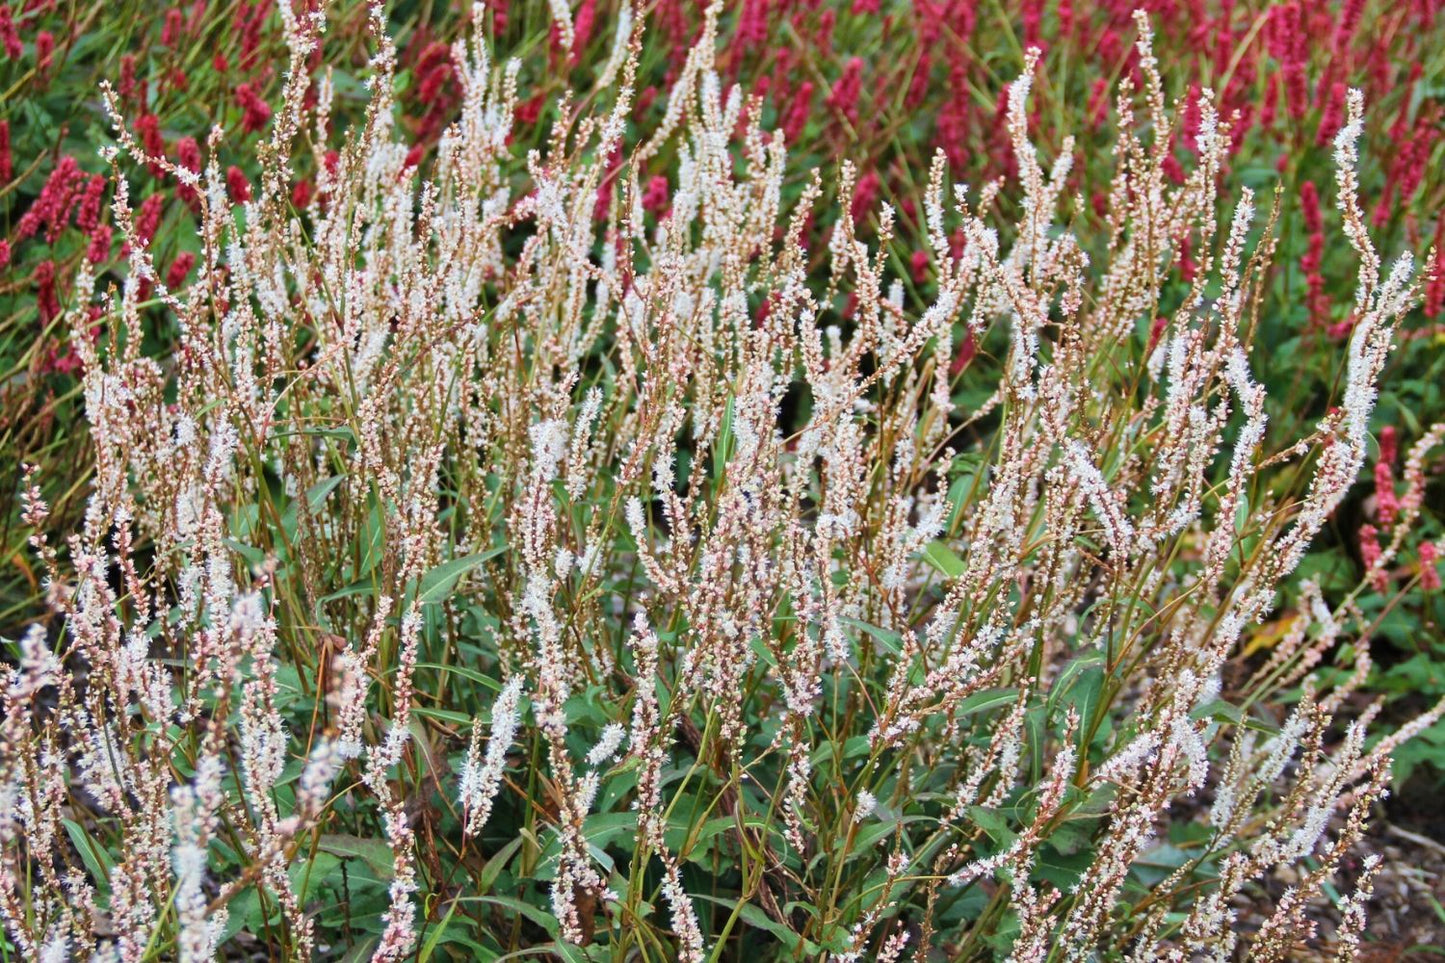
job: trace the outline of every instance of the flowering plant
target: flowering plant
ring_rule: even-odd
[[[29,628],[4,681],[0,765],[0,922],[22,956],[203,959],[257,942],[297,959],[349,950],[381,961],[445,953],[495,960],[532,948],[567,959],[900,958],[1287,958],[1320,935],[1310,901],[1335,879],[1387,785],[1391,750],[1441,716],[1442,704],[1368,742],[1380,706],[1356,703],[1370,666],[1361,615],[1296,575],[1368,460],[1368,424],[1398,324],[1429,284],[1407,254],[1386,266],[1372,242],[1356,184],[1364,98],[1350,91],[1333,138],[1338,213],[1358,267],[1338,405],[1301,436],[1272,429],[1265,388],[1252,371],[1280,212],[1220,189],[1232,131],[1208,88],[1170,110],[1144,15],[1137,17],[1139,82],[1120,81],[1113,179],[1096,220],[1068,193],[1073,141],[1044,157],[1029,135],[1037,50],[1006,90],[1005,134],[1017,171],[1017,218],[999,219],[1000,182],[950,186],[946,151],[929,165],[920,222],[935,289],[915,305],[887,257],[898,216],[890,204],[845,204],[818,250],[809,222],[825,195],[818,175],[788,201],[789,138],[719,73],[716,3],[672,82],[658,123],[632,131],[642,24],[620,17],[596,96],[524,155],[513,139],[519,65],[492,63],[477,9],[470,35],[451,49],[460,112],[421,167],[395,126],[396,49],[373,10],[370,100],[331,154],[333,83],[307,75],[324,18],[280,5],[290,63],[246,199],[230,188],[215,130],[190,165],[154,152],[107,87],[115,128],[113,220],[128,249],[124,281],[63,312],[79,362],[96,476],[82,523],[58,546],[34,475],[23,515],[59,631]],[[196,259],[180,277],[160,276],[121,158],[176,179],[197,205]],[[1333,945],[1349,959],[1362,935],[1374,857],[1344,887]],[[1283,866],[1297,874],[1255,931],[1232,925],[1232,901]],[[1227,672],[1290,587],[1290,628],[1248,672]],[[175,351],[148,353],[142,311],[154,297],[175,322]],[[1187,119],[1198,162],[1176,174],[1172,135]],[[1420,512],[1422,475],[1408,470],[1396,516]],[[564,3],[550,7],[558,37],[575,44],[581,28]],[[291,165],[309,149],[316,185],[298,199]],[[865,175],[843,164],[838,198],[855,198]],[[83,262],[76,290],[97,287]]]

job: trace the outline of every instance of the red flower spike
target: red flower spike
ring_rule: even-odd
[[[642,205],[645,211],[659,216],[669,208],[670,203],[669,186],[667,178],[662,175],[656,175],[649,180],[642,199]]]
[[[23,46],[13,19],[13,14],[8,4],[0,6],[0,44],[3,44],[7,58],[11,60],[19,60],[23,55]]]
[[[44,226],[46,242],[54,244],[68,220],[77,197],[78,184],[85,176],[72,156],[64,156],[49,177],[39,196],[18,222],[16,230],[19,238],[31,237]]]
[[[515,110],[515,121],[520,126],[531,126],[538,121],[544,102],[544,94],[540,93],[526,101],[519,102]]]
[[[88,234],[92,232],[99,223],[101,217],[104,194],[107,184],[107,179],[104,175],[96,174],[91,177],[86,186],[76,219],[76,226],[82,231]]]
[[[850,207],[850,215],[856,223],[873,211],[881,194],[881,181],[876,171],[869,171],[856,183]]]
[[[137,89],[137,83],[135,73],[135,58],[131,55],[125,55],[121,57],[120,78],[117,89],[121,97],[126,100],[134,99]]]
[[[1152,353],[1157,346],[1164,332],[1167,328],[1170,320],[1164,316],[1159,316],[1152,322],[1147,345],[1147,352]]]
[[[1184,184],[1186,179],[1185,172],[1182,165],[1176,156],[1171,152],[1165,156],[1163,163],[1163,168],[1165,173],[1173,183],[1180,185]]]
[[[1382,526],[1387,527],[1393,525],[1399,513],[1400,505],[1394,489],[1394,476],[1390,463],[1382,459],[1374,465],[1374,479],[1376,487],[1376,517]]]
[[[910,259],[911,276],[915,285],[920,287],[927,283],[929,272],[930,262],[928,252],[922,249],[918,249],[913,252]]]
[[[583,0],[574,17],[574,38],[570,60],[574,66],[578,64],[585,49],[590,42],[596,19],[596,0]]]
[[[1192,257],[1192,239],[1190,233],[1185,233],[1179,240],[1179,262],[1181,279],[1187,283],[1191,283],[1197,278],[1197,265]]]
[[[1437,221],[1437,226],[1433,244],[1436,253],[1433,266],[1433,276],[1427,284],[1424,311],[1428,317],[1439,317],[1445,309],[1445,217],[1440,217]]]
[[[153,238],[160,224],[164,201],[163,195],[156,193],[147,197],[142,203],[135,216],[134,223],[135,235],[142,245],[147,246]]]
[[[242,83],[235,89],[235,101],[243,110],[242,126],[245,132],[250,133],[261,130],[271,118],[271,108],[250,83]]]
[[[1340,18],[1337,25],[1334,40],[1334,48],[1336,55],[1343,53],[1349,46],[1359,25],[1365,5],[1365,0],[1345,0],[1340,12]]]
[[[1042,0],[1022,0],[1022,22],[1024,33],[1024,47],[1043,47],[1041,27],[1043,14],[1043,7]]]
[[[1322,220],[1317,186],[1311,181],[1306,180],[1300,185],[1300,197],[1305,227],[1311,233],[1322,231]]]
[[[1398,434],[1396,428],[1392,425],[1386,425],[1380,431],[1378,440],[1379,448],[1379,460],[1384,463],[1393,465],[1398,456]]]
[[[911,110],[915,110],[923,104],[928,94],[931,66],[931,60],[929,54],[925,51],[915,66],[905,98],[905,107]],[[962,100],[965,98],[956,98]]]
[[[1196,140],[1199,132],[1201,120],[1201,110],[1200,106],[1201,90],[1197,83],[1191,85],[1182,111],[1180,132],[1183,146],[1192,153],[1198,153],[1198,148]]]
[[[202,168],[202,161],[200,149],[194,138],[188,136],[180,139],[176,145],[177,160],[180,167],[194,173],[199,173]],[[181,183],[177,188],[178,197],[185,203],[195,209],[199,207],[199,196],[196,188]]]
[[[812,107],[811,103],[815,87],[810,81],[804,81],[796,90],[783,125],[783,135],[786,143],[794,143],[801,134],[809,118]]]
[[[1441,586],[1441,578],[1437,566],[1440,553],[1436,545],[1428,541],[1421,544],[1418,550],[1420,587],[1426,591],[1437,591]]]
[[[42,324],[47,324],[61,313],[55,289],[55,265],[53,260],[46,259],[37,265],[34,272],[33,281],[37,291],[37,307]]]
[[[38,73],[43,80],[52,64],[55,45],[54,35],[49,31],[40,31],[35,37],[36,55],[36,68]]]
[[[816,55],[825,56],[832,56],[833,36],[836,23],[836,12],[830,8],[825,10],[819,18],[818,26],[812,38],[812,46]]]
[[[147,154],[153,157],[162,157],[166,154],[164,139],[160,129],[158,118],[153,114],[146,113],[140,116],[135,123],[135,131],[141,146]]]
[[[828,106],[844,116],[852,124],[856,124],[858,119],[858,99],[861,88],[862,58],[852,57],[845,67],[842,75],[834,85],[827,100]]]
[[[162,45],[169,47],[174,47],[179,39],[184,28],[184,16],[180,8],[173,8],[166,12],[161,38]]]
[[[0,118],[0,185],[4,185],[10,181],[13,175],[13,163],[10,142],[10,129],[8,120]]]
[[[227,169],[227,185],[229,196],[234,203],[243,203],[251,199],[251,192],[249,183],[244,173],[239,167],[232,165]]]
[[[1362,560],[1367,568],[1373,567],[1383,554],[1378,539],[1378,531],[1373,525],[1365,524],[1360,527],[1359,532],[1360,547]]]
[[[110,225],[97,225],[91,232],[86,257],[91,264],[100,264],[109,259],[111,250],[113,231]]]
[[[949,373],[951,377],[956,377],[966,368],[977,352],[977,343],[973,330],[969,328],[950,365]]]
[[[1323,148],[1329,145],[1342,125],[1345,99],[1347,89],[1344,83],[1336,82],[1331,85],[1329,95],[1322,112],[1320,124],[1316,136],[1316,148]]]
[[[166,286],[172,290],[179,289],[185,282],[195,263],[195,256],[189,252],[181,252],[175,257],[166,274]]]

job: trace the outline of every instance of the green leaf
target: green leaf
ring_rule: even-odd
[[[954,531],[954,527],[964,508],[965,499],[973,493],[980,466],[976,462],[968,464],[968,467],[951,482],[947,497],[949,508],[947,523],[949,532]],[[957,458],[955,464],[961,463],[962,459]]]
[[[314,515],[320,510],[329,494],[345,480],[345,476],[332,476],[312,486],[305,492],[305,500],[309,513]],[[288,539],[295,539],[298,527],[298,500],[293,500],[287,507],[281,518],[281,526]]]
[[[300,429],[296,434],[307,436],[331,438],[351,442],[355,442],[355,436],[350,427],[343,426],[330,428],[310,427]],[[283,433],[278,437],[284,437],[287,433]]]
[[[899,827],[921,822],[933,823],[938,821],[934,817],[921,815],[912,815],[899,819],[889,818],[871,819],[860,828],[853,840],[847,859],[848,863],[862,856],[877,858],[876,846],[885,838],[893,835]]]
[[[222,536],[222,543],[235,552],[252,568],[262,566],[266,561],[266,553],[260,549],[241,542],[236,539]]]
[[[772,919],[757,905],[750,903],[744,903],[739,912],[740,918],[749,925],[769,933],[781,940],[789,952],[796,954],[799,947],[803,942],[803,937],[786,925]],[[723,906],[729,909],[738,908],[738,900],[711,896],[696,893],[693,898],[706,900]]]
[[[383,505],[373,497],[365,526],[358,535],[358,548],[360,552],[360,561],[352,577],[358,580],[370,574],[380,562],[385,552],[386,525],[385,520],[386,514]]]
[[[319,887],[323,886],[334,873],[338,889],[340,885],[340,875],[339,870],[342,860],[333,853],[319,852],[312,860],[301,860],[293,864],[288,872],[292,890],[303,904],[315,896]]]
[[[964,716],[1011,704],[1017,700],[1019,691],[1016,687],[986,689],[972,694],[960,701],[954,709],[954,716]]]
[[[319,837],[317,845],[320,850],[347,859],[360,859],[372,868],[379,878],[389,880],[394,872],[394,860],[390,846],[378,839],[371,839],[345,834],[323,834]]]
[[[238,933],[245,931],[254,935],[263,935],[267,918],[262,911],[260,895],[253,885],[235,894],[226,904],[227,921],[218,941],[219,945],[224,945]],[[274,916],[276,907],[273,901],[270,907]]]
[[[380,942],[380,936],[371,936],[356,943],[341,959],[341,963],[362,963],[371,959],[377,946]]]
[[[1002,845],[1007,845],[1013,842],[1017,835],[1010,827],[1008,818],[1003,811],[994,808],[974,805],[968,807],[968,812],[974,823],[996,842]]]
[[[1025,713],[1024,722],[1027,732],[1025,743],[1029,750],[1030,768],[1030,780],[1036,784],[1042,779],[1045,719],[1047,714],[1047,707],[1034,705]]]
[[[1238,725],[1242,724],[1244,717],[1240,709],[1224,699],[1217,699],[1193,709],[1190,715],[1193,720],[1212,719]]]
[[[1190,853],[1171,844],[1165,843],[1156,846],[1136,860],[1130,871],[1130,875],[1139,880],[1146,886],[1154,886],[1165,878],[1191,861],[1192,857]]]
[[[1237,536],[1243,534],[1249,519],[1251,510],[1250,502],[1246,493],[1240,492],[1237,500],[1234,521],[1234,529]]]
[[[1091,714],[1097,706],[1101,696],[1105,675],[1102,656],[1096,654],[1077,657],[1063,669],[1051,688],[1048,700],[1048,716],[1052,718],[1059,707],[1061,701],[1077,709],[1082,728],[1087,728],[1091,720]]]
[[[416,668],[421,669],[431,669],[456,675],[482,685],[499,693],[503,687],[501,682],[479,671],[464,666],[454,665],[446,665],[428,662],[418,662]]]
[[[431,933],[422,946],[418,955],[418,963],[428,963],[435,949],[445,934],[452,918],[457,904],[454,900],[448,908],[447,914],[437,925],[431,928]]]
[[[551,946],[565,963],[587,963],[588,958],[581,948],[573,944],[558,940],[554,942]]]
[[[415,706],[412,711],[416,715],[433,719],[469,729],[474,721],[471,716],[457,711],[421,706]]]
[[[515,915],[521,915],[540,927],[555,939],[560,930],[559,922],[552,915],[537,907],[512,897],[484,895],[483,896],[463,897],[457,901],[477,902],[497,906],[510,911]]]
[[[318,512],[331,492],[345,480],[345,475],[332,476],[308,488],[305,496],[308,510],[313,513]]]
[[[1280,731],[1277,727],[1263,720],[1245,714],[1242,710],[1223,699],[1217,699],[1196,708],[1191,713],[1191,718],[1195,720],[1207,719],[1239,726],[1274,735]]]
[[[589,848],[600,862],[608,861],[604,847],[619,839],[635,839],[638,822],[637,812],[626,812],[593,814],[587,818],[583,825],[583,836]],[[550,879],[555,876],[561,853],[560,838],[554,834],[544,849],[533,875],[537,879]]]
[[[1046,840],[1060,855],[1071,856],[1084,850],[1092,841],[1093,835],[1099,820],[1071,821],[1067,820],[1059,823]]]
[[[103,883],[109,879],[110,872],[114,865],[114,861],[104,847],[94,841],[83,827],[72,819],[63,819],[62,822],[68,836],[78,852],[93,880],[97,883]]]
[[[714,442],[714,454],[715,462],[719,470],[727,464],[736,445],[733,435],[733,426],[735,414],[735,399],[730,391],[725,407],[722,422]]]
[[[422,604],[438,603],[449,597],[460,579],[466,574],[488,560],[504,553],[508,548],[504,545],[485,551],[449,560],[433,568],[422,577],[417,601]]]
[[[871,743],[867,735],[850,736],[843,745],[841,754],[843,760],[865,756]],[[834,758],[834,742],[826,741],[821,743],[812,755],[812,764],[815,770]]]
[[[872,637],[886,648],[891,654],[898,655],[902,649],[902,637],[899,633],[876,626],[860,620],[845,616],[838,618],[840,622],[860,630]]]
[[[350,584],[343,588],[317,599],[313,609],[318,624],[328,627],[332,626],[330,620],[325,613],[325,604],[354,596],[371,594],[376,589],[376,585],[370,578]]]
[[[429,935],[422,947],[418,956],[418,963],[426,963],[440,944],[447,943],[455,943],[466,947],[469,952],[468,958],[483,963],[489,963],[498,959],[498,954],[467,936],[463,927],[451,927],[455,916],[457,901],[453,900],[448,907],[447,913],[439,923],[430,929]]]
[[[757,656],[761,663],[773,669],[777,668],[777,662],[764,639],[758,635],[753,635],[749,641],[750,650]]]
[[[524,837],[519,834],[514,837],[487,861],[477,879],[477,888],[484,893],[489,890],[502,870],[514,855],[524,841]]]
[[[961,577],[966,570],[966,566],[962,559],[943,541],[936,540],[928,544],[923,550],[921,554],[922,559],[935,569],[948,578],[955,579]]]

